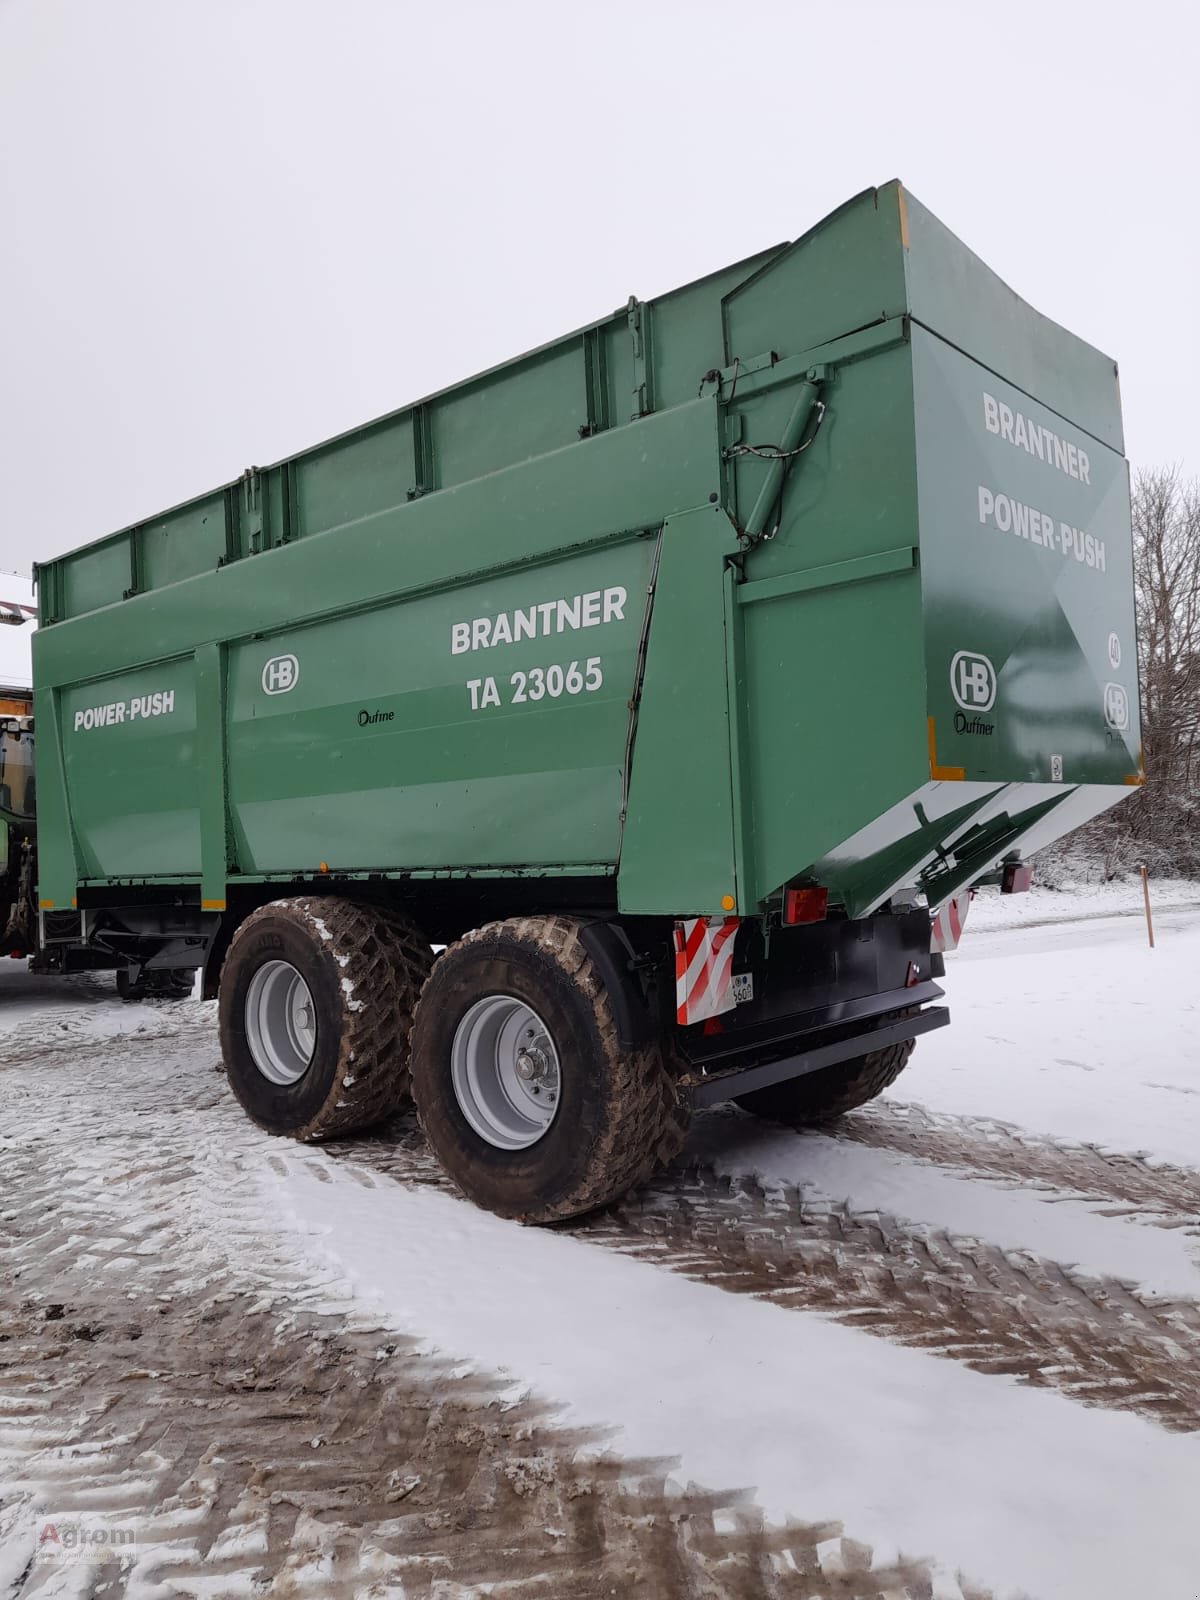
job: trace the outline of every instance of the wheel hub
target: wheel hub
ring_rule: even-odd
[[[545,1051],[539,1048],[519,1049],[516,1059],[516,1071],[523,1080],[530,1082],[545,1079],[552,1069]]]
[[[256,1067],[268,1081],[286,1087],[297,1082],[310,1067],[316,1048],[317,1027],[314,1001],[304,978],[288,961],[273,960],[265,963],[255,973],[247,990],[244,1006],[246,1040]]]
[[[530,1006],[510,995],[490,995],[472,1005],[458,1024],[451,1049],[451,1081],[458,1104],[471,1129],[495,1148],[507,1150],[528,1149],[546,1134],[556,1115],[561,1089],[561,1071],[557,1050],[546,1024]]]

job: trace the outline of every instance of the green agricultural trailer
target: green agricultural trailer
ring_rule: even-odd
[[[691,1108],[724,1099],[795,1125],[860,1105],[896,1078],[919,1035],[943,1024],[941,947],[956,938],[966,893],[985,876],[1019,888],[1029,854],[1115,803],[1140,779],[1128,485],[1115,363],[1028,306],[894,182],[859,195],[800,239],[617,314],[384,418],[40,566],[34,669],[39,752],[36,826],[9,855],[7,909],[45,970],[113,969],[131,993],[202,977],[218,1008],[230,1086],[250,1115],[270,1131],[315,1140],[378,1122],[412,1096],[433,1150],[469,1197],[503,1214],[543,1223],[586,1211],[640,1181],[678,1149]]]

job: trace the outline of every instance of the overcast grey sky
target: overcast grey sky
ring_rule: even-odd
[[[840,0],[647,0],[587,5],[516,0],[0,0],[0,308],[0,568],[20,569],[483,368],[618,306],[633,290],[645,297],[805,229],[857,190],[897,175],[1025,298],[1120,360],[1129,453],[1135,464],[1199,463],[1197,158],[1199,29],[1193,4]]]

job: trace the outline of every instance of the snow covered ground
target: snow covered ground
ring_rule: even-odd
[[[1006,896],[994,887],[978,890],[972,901],[967,924],[976,932],[1096,919],[1135,917],[1144,921],[1144,899],[1140,879],[1132,877],[1110,882],[1077,884],[1068,888],[1052,889],[1036,884],[1030,892]],[[1200,882],[1177,878],[1151,879],[1149,886],[1153,917],[1164,911],[1200,908]]]
[[[897,1096],[916,1095],[927,1106],[958,1115],[997,1117],[1060,1140],[1091,1143],[1185,1165],[1200,1164],[1200,1001],[1196,984],[1200,907],[1197,886],[1177,882],[1153,888],[1155,947],[1147,945],[1140,884],[1105,886],[1104,891],[975,897],[960,950],[947,959],[947,988],[956,1024],[922,1042],[910,1076],[895,1087]],[[1002,924],[1023,914],[1024,925],[1016,938]]]
[[[676,1168],[611,1212],[552,1233],[501,1223],[463,1202],[434,1168],[409,1117],[377,1135],[314,1150],[267,1138],[242,1118],[219,1075],[211,1006],[119,1006],[101,984],[54,985],[15,968],[0,977],[0,1268],[7,1283],[0,1355],[0,1598],[109,1593],[134,1595],[535,1596],[1041,1597],[1045,1600],[1194,1600],[1200,1556],[1193,1505],[1200,1470],[1200,1026],[1193,977],[1200,963],[1200,896],[1187,885],[1156,895],[1158,948],[1147,949],[1138,885],[1097,895],[977,899],[962,948],[946,964],[954,1026],[924,1040],[892,1092],[831,1133],[795,1135],[724,1108],[700,1118]],[[98,1566],[38,1543],[50,1518],[54,1527],[132,1528],[137,1550]]]

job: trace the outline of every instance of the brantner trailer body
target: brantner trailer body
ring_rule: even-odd
[[[204,967],[234,1093],[267,1129],[312,1139],[379,1121],[412,1093],[433,1148],[466,1193],[500,1212],[543,1222],[577,1213],[635,1184],[677,1148],[691,1106],[725,1098],[794,1123],[830,1115],[877,1094],[904,1065],[918,1035],[944,1022],[933,919],[988,874],[1018,881],[1027,855],[1121,799],[1140,775],[1128,488],[1115,364],[1023,303],[897,183],[861,194],[799,240],[612,316],[474,379],[41,566],[34,664],[39,742],[37,828],[11,857],[6,892],[26,920],[43,967],[114,967],[135,985]]]

